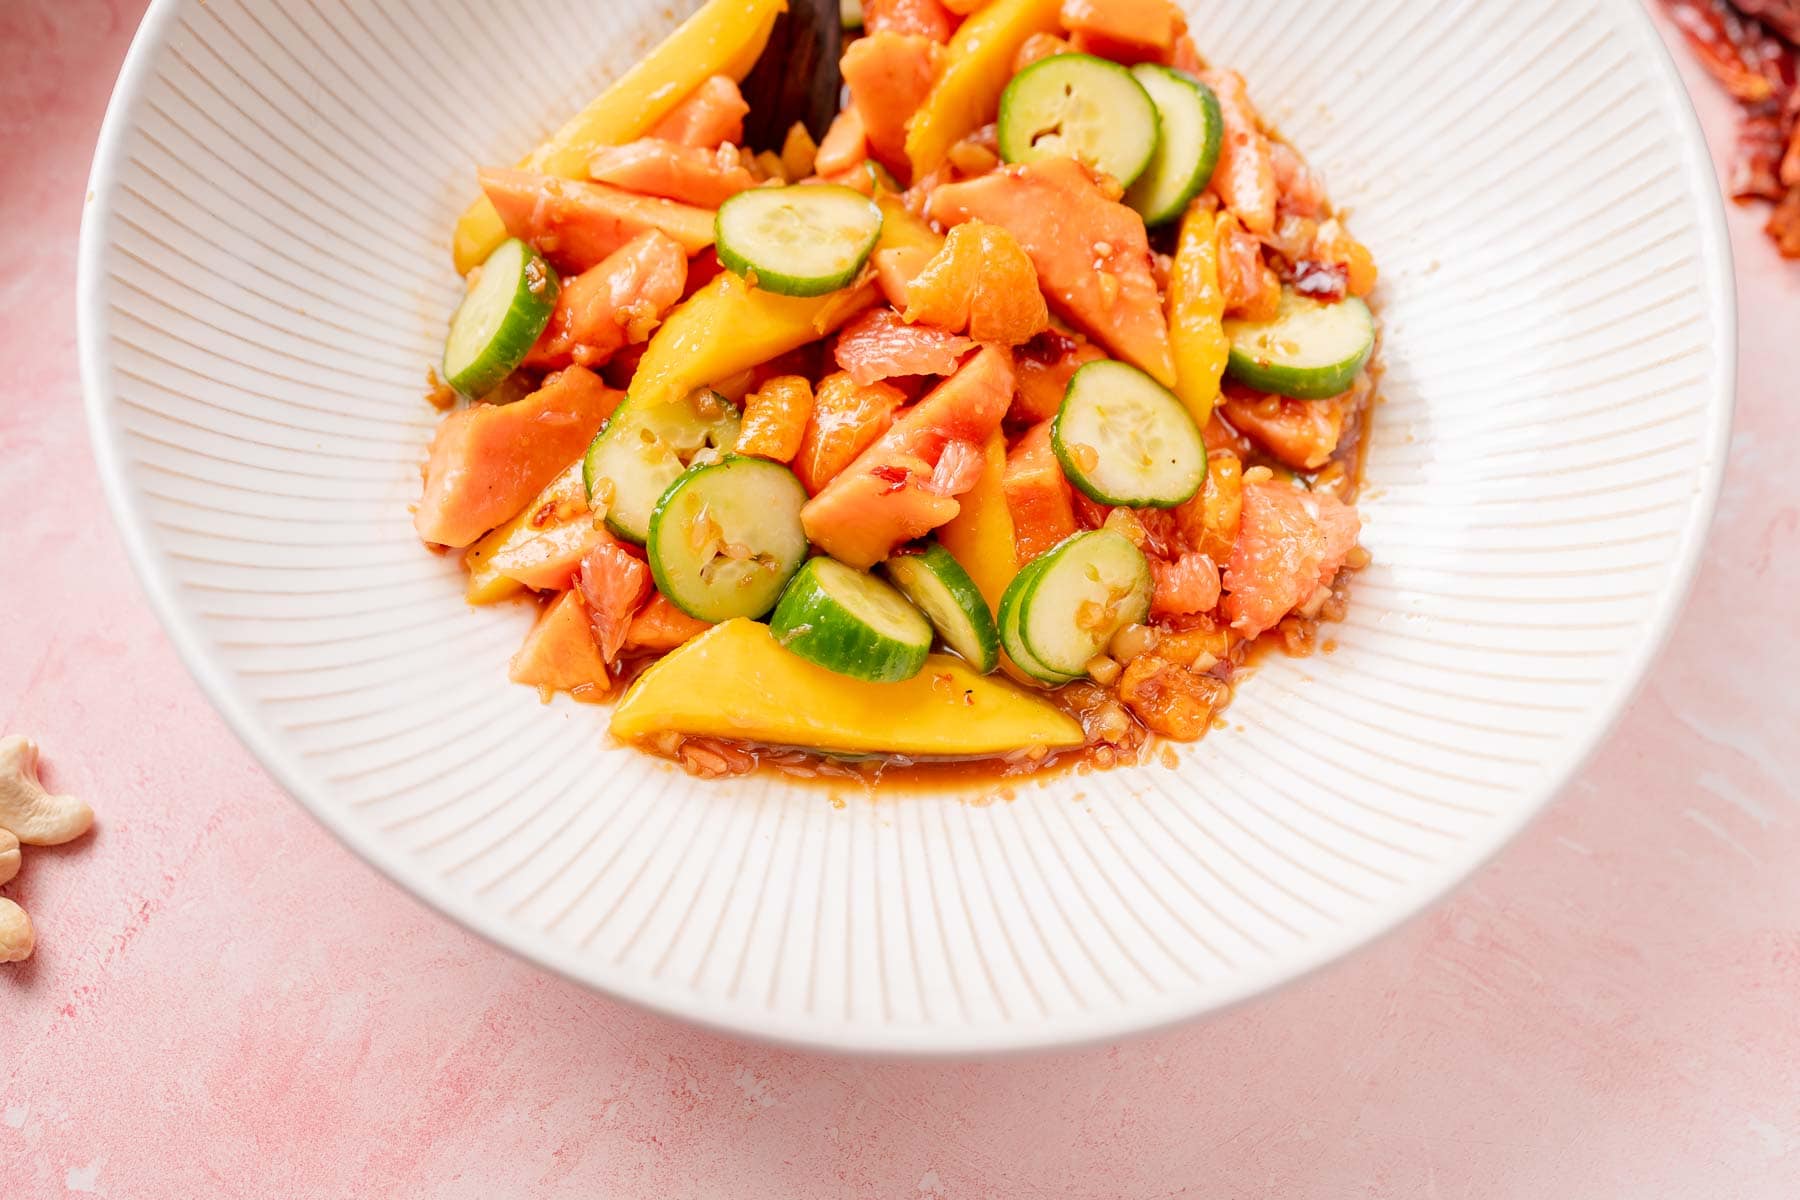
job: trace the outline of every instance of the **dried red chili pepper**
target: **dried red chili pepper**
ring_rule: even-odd
[[[1795,86],[1800,60],[1792,40],[1800,35],[1800,0],[1664,0],[1664,6],[1703,66],[1743,105],[1744,113],[1728,186],[1730,195],[1739,202],[1761,199],[1777,203],[1766,228],[1784,256],[1800,258],[1800,86]]]

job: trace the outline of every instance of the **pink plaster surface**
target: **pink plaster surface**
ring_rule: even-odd
[[[334,842],[272,784],[200,697],[145,604],[102,503],[81,417],[74,349],[72,264],[89,154],[111,83],[142,5],[131,0],[0,0],[0,728],[40,738],[53,783],[89,798],[101,815],[95,837],[33,854],[7,893],[31,909],[41,938],[34,962],[0,969],[0,1198],[362,1197],[951,1198],[1091,1197],[1790,1200],[1800,1195],[1800,697],[1799,587],[1800,264],[1780,264],[1749,213],[1732,213],[1745,345],[1738,427],[1715,537],[1685,620],[1624,724],[1548,815],[1450,901],[1373,949],[1276,996],[1165,1036],[1091,1052],[959,1067],[865,1064],[740,1045],[619,1006],[529,968],[430,913]],[[1709,81],[1683,64],[1716,149],[1729,146],[1728,108]]]

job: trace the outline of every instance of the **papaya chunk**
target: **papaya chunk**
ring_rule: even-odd
[[[889,430],[807,503],[800,514],[809,539],[829,554],[852,567],[867,568],[889,556],[896,547],[952,520],[961,509],[955,496],[975,484],[979,468],[980,449],[999,426],[1012,398],[1014,374],[1009,350],[986,346],[918,403],[900,415]],[[937,471],[947,457],[955,469],[942,478]],[[968,447],[973,452],[948,454],[953,444]]]
[[[872,155],[900,177],[909,177],[912,170],[905,151],[909,123],[931,90],[942,61],[943,47],[931,38],[915,34],[879,32],[855,40],[845,52],[839,68],[862,124]]]
[[[736,82],[728,75],[715,75],[708,78],[651,128],[650,137],[702,148],[712,148],[729,143],[740,143],[743,138],[743,120],[750,110]]]
[[[597,702],[611,690],[611,677],[591,632],[587,612],[578,594],[565,591],[546,607],[510,664],[509,677],[513,682],[537,687],[547,700],[549,693],[564,692],[583,702]]]
[[[1072,159],[1049,158],[936,189],[927,203],[926,216],[952,226],[977,219],[1007,229],[1027,251],[1046,297],[1059,313],[1122,359],[1136,365],[1168,387],[1176,378],[1167,324],[1142,218]]]
[[[591,368],[605,364],[624,345],[645,342],[667,311],[683,297],[689,267],[686,253],[676,241],[653,229],[635,237],[596,266],[562,283],[550,320],[525,361],[526,366],[556,368],[574,363]]]
[[[532,244],[562,273],[580,273],[596,265],[646,230],[660,230],[676,240],[690,256],[713,244],[715,212],[664,199],[640,195],[604,184],[569,180],[510,169],[484,168],[478,173],[481,186],[499,214],[507,232]]]
[[[649,600],[632,619],[627,629],[622,653],[626,655],[663,654],[673,650],[709,630],[713,626],[683,612],[660,593],[653,593]]]
[[[424,541],[461,549],[512,517],[580,455],[622,398],[588,370],[577,365],[548,378],[538,392],[506,406],[479,404],[453,413],[442,422],[430,450],[424,494],[414,513],[414,528]]]
[[[1009,454],[1002,485],[1013,526],[1018,564],[1024,565],[1077,531],[1071,489],[1052,448],[1050,421],[1045,421],[1028,432]]]
[[[638,193],[661,197],[704,208],[715,209],[732,196],[756,186],[756,179],[745,166],[736,147],[727,145],[714,149],[691,146],[649,137],[622,146],[601,148],[589,162],[589,173],[592,179]]]
[[[534,538],[496,553],[489,562],[497,573],[518,583],[523,587],[538,591],[563,591],[573,586],[576,572],[587,553],[604,535],[595,525],[591,517],[583,517],[548,529]]]

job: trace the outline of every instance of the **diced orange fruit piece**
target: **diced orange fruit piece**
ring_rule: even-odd
[[[1042,291],[1059,312],[1122,359],[1137,366],[1167,386],[1176,378],[1168,330],[1142,217],[1119,201],[1116,188],[1105,189],[1073,159],[1053,158],[1007,168],[981,178],[942,186],[931,193],[926,216],[954,226],[976,219],[1006,228],[1017,240],[1034,264]]]
[[[801,509],[807,536],[825,552],[853,567],[866,568],[889,556],[900,544],[921,536],[955,517],[960,507],[955,496],[973,486],[980,475],[980,448],[1000,425],[1013,393],[1013,372],[1009,350],[989,346],[981,351],[897,419],[889,430]],[[938,477],[938,469],[956,444],[954,479]]]
[[[822,379],[817,389],[812,410],[799,450],[791,465],[808,492],[815,494],[888,430],[897,409],[905,402],[905,395],[892,385],[882,382],[862,385],[846,372],[839,372]]]
[[[943,249],[909,282],[906,320],[953,332],[966,332],[978,342],[1016,346],[1048,328],[1049,317],[1034,265],[1015,237],[1004,228],[973,219],[951,229]]]
[[[813,390],[807,378],[797,375],[782,375],[769,380],[745,399],[743,418],[735,452],[743,455],[760,457],[783,463],[791,462],[799,452],[813,408]]]

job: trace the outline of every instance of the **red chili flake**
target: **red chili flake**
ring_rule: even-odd
[[[1055,329],[1047,329],[1016,348],[1015,355],[1041,365],[1051,366],[1077,351],[1080,343],[1075,339]]]
[[[871,474],[889,484],[882,494],[890,494],[902,490],[907,484],[911,477],[909,472],[905,468],[895,465],[883,465],[872,469]]]

